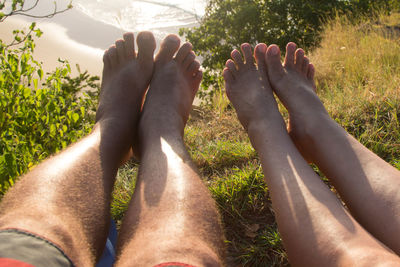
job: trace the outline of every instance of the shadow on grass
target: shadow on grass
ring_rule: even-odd
[[[247,164],[235,167],[230,167],[226,166],[225,173],[214,178],[210,183],[209,188],[219,208],[224,226],[228,251],[228,266],[287,266],[288,262],[277,227],[272,209],[267,186],[264,182],[264,176],[260,164],[257,160],[248,161]]]

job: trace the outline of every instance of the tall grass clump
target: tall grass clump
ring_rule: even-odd
[[[317,82],[320,96],[331,115],[350,133],[370,149],[387,161],[398,167],[398,161],[400,157],[400,133],[399,126],[400,104],[400,13],[394,13],[390,15],[379,15],[371,19],[364,18],[356,24],[352,23],[345,17],[339,17],[329,23],[323,35],[321,46],[312,53],[311,58],[317,68]]]

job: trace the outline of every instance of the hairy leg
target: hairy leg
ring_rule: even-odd
[[[99,107],[97,113],[97,122],[89,135],[52,158],[46,160],[20,179],[12,189],[5,195],[0,208],[0,229],[7,229],[14,228],[31,232],[44,237],[58,245],[71,259],[78,266],[93,266],[101,254],[105,243],[110,218],[109,209],[111,195],[116,173],[120,163],[131,147],[131,139],[136,127],[143,96],[149,84],[153,69],[153,54],[155,47],[155,40],[151,33],[144,32],[138,35],[137,41],[139,48],[139,54],[135,55],[133,34],[124,34],[124,40],[117,41],[115,45],[105,52],[102,88]]]
[[[183,131],[191,108],[195,93],[198,89],[203,73],[199,70],[200,64],[196,60],[190,44],[186,42],[173,57],[179,47],[180,39],[174,35],[169,35],[163,42],[160,51],[155,60],[155,71],[145,103],[140,123],[139,134],[141,161],[136,189],[124,219],[120,235],[119,249],[120,253],[116,266],[152,266],[165,262],[180,262],[198,266],[222,266],[223,243],[222,232],[215,204],[206,187],[200,179],[183,142]]]
[[[223,74],[225,79],[227,94],[235,108],[239,119],[247,131],[253,145],[260,157],[268,186],[270,191],[277,222],[292,265],[309,266],[372,266],[376,263],[395,264],[400,264],[398,257],[380,243],[361,227],[345,209],[334,195],[319,178],[298,151],[287,133],[284,121],[279,112],[270,85],[267,81],[265,57],[267,48],[265,44],[259,44],[256,48],[255,56],[258,68],[254,64],[251,48],[249,44],[242,44],[242,50],[244,57],[244,62],[238,50],[232,52],[233,61],[228,60]]]
[[[314,69],[301,49],[296,50],[295,43],[288,43],[284,66],[281,65],[278,47],[274,47],[278,54],[272,53],[272,49],[268,50],[266,56],[269,78],[274,90],[289,112],[290,118],[289,133],[299,149],[307,159],[317,164],[318,166],[331,181],[355,218],[362,226],[383,243],[400,255],[400,204],[400,172],[391,166],[361,144],[334,121],[330,117],[315,92]]]

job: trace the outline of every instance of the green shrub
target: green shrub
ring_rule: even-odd
[[[13,184],[16,179],[45,158],[74,142],[89,132],[94,121],[94,114],[99,87],[97,83],[98,77],[91,76],[85,72],[81,73],[76,77],[71,77],[71,69],[68,62],[60,60],[61,66],[45,76],[41,64],[32,57],[35,46],[33,35],[39,37],[42,33],[33,22],[28,33],[19,30],[14,31],[14,40],[13,45],[7,45],[0,40],[0,197]]]
[[[196,53],[202,57],[205,73],[202,85],[198,95],[206,104],[210,104],[216,92],[221,85],[220,78],[225,62],[230,56],[231,51],[246,42],[254,46],[258,43],[277,44],[283,49],[289,41],[295,42],[301,47],[307,50],[318,46],[321,40],[321,33],[324,28],[325,22],[334,18],[338,15],[347,14],[355,22],[362,17],[370,17],[376,14],[378,9],[389,14],[392,10],[400,8],[398,1],[388,0],[333,0],[329,1],[311,0],[209,0],[206,10],[205,15],[201,20],[199,27],[180,30],[180,34],[193,44]]]

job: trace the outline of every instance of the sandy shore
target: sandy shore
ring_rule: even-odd
[[[103,52],[113,41],[121,36],[123,32],[118,29],[93,20],[77,10],[70,10],[51,19],[41,19],[36,22],[38,26],[43,32],[42,37],[35,39],[36,47],[34,55],[35,59],[43,63],[43,67],[45,71],[50,71],[60,64],[57,59],[67,59],[71,64],[74,73],[78,72],[74,66],[79,63],[81,70],[87,70],[94,75],[101,75],[102,65],[102,58]],[[0,38],[7,43],[12,40],[12,31],[15,29],[28,29],[32,20],[27,18],[14,16],[9,18],[4,22],[2,22],[2,29],[0,33]]]
[[[102,57],[104,50],[108,48],[113,42],[121,37],[124,31],[115,27],[95,20],[76,9],[73,9],[49,19],[42,19],[36,20],[38,26],[44,33],[42,37],[36,39],[35,59],[43,63],[43,67],[45,71],[49,71],[53,70],[59,65],[58,58],[67,59],[71,64],[74,74],[76,71],[75,64],[79,64],[82,70],[87,70],[94,75],[101,75],[102,65]],[[6,42],[10,42],[12,37],[12,31],[15,29],[27,29],[33,20],[25,17],[14,16],[1,23],[0,38]],[[177,28],[165,29],[171,33],[177,33],[179,29]],[[161,40],[157,38],[158,48]]]

